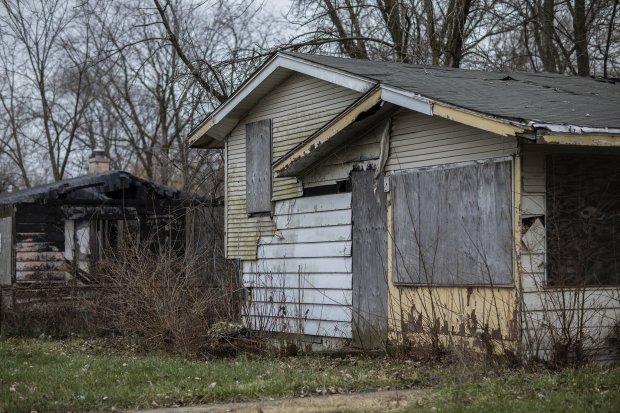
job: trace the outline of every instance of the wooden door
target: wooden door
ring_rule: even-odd
[[[384,346],[387,340],[387,314],[388,296],[387,273],[387,220],[386,195],[383,189],[383,174],[379,177],[377,190],[374,192],[374,171],[356,171],[352,173],[352,266],[353,344],[364,349],[380,348]]]

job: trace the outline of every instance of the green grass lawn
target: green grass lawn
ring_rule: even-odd
[[[313,357],[301,357],[277,359],[242,357],[204,361],[191,361],[165,356],[151,356],[111,355],[81,346],[79,341],[67,342],[30,340],[0,339],[0,409],[8,412],[36,410],[40,412],[76,410],[108,410],[112,407],[129,408],[205,403],[220,401],[237,401],[314,394],[332,387],[332,391],[371,390],[387,386],[404,386],[420,382],[419,372],[414,369],[403,369],[399,363],[382,360],[333,359]]]
[[[457,380],[438,386],[433,396],[433,402],[423,409],[405,411],[480,412],[521,412],[525,413],[548,412],[620,412],[620,368],[603,368],[599,366],[590,365],[575,369],[571,368],[553,372],[546,371],[532,372],[513,372],[485,378]]]
[[[261,357],[242,357],[204,361],[154,355],[138,356],[127,350],[111,350],[84,340],[56,341],[21,339],[0,339],[0,412],[97,411],[110,411],[113,407],[120,409],[231,401],[240,401],[316,394],[324,390],[343,392],[412,387],[431,388],[431,395],[418,410],[425,411],[569,411],[620,411],[620,368],[608,369],[592,366],[574,370],[569,369],[558,372],[495,372],[489,375],[471,373],[469,368],[425,366],[403,360],[350,358],[338,359],[310,356],[272,359]]]

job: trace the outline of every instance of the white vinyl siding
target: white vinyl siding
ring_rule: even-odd
[[[498,135],[441,118],[425,115],[407,110],[402,110],[393,117],[390,144],[390,154],[386,167],[386,171],[392,171],[427,166],[504,157],[516,154],[517,150],[517,141],[515,137],[507,137]]]
[[[243,284],[250,292],[249,303],[246,307],[245,321],[248,326],[272,331],[340,338],[352,338],[351,318],[352,284],[351,265],[351,193],[344,193],[302,198],[276,202],[274,219],[277,229],[274,235],[260,237],[257,260],[243,262]]]

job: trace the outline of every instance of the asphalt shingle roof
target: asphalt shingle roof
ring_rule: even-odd
[[[620,128],[620,83],[607,79],[600,79],[544,73],[510,72],[492,72],[417,65],[402,63],[371,61],[295,53],[289,53],[293,56],[373,80],[381,84],[397,88],[448,104],[502,118],[524,123],[531,122],[599,128]]]

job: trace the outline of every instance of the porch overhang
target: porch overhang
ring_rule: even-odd
[[[319,160],[356,135],[366,130],[396,107],[382,100],[382,89],[377,85],[333,119],[303,141],[274,163],[273,168],[277,177],[297,177]]]

